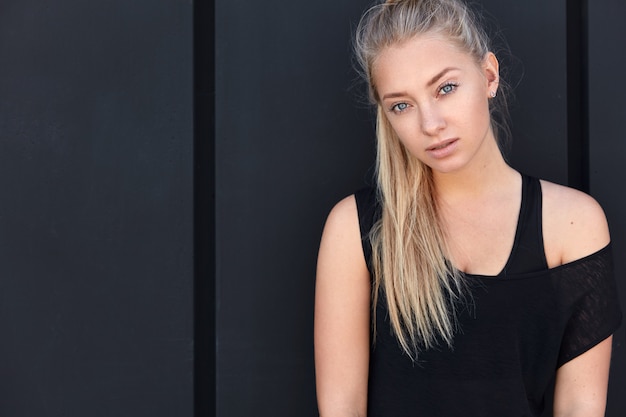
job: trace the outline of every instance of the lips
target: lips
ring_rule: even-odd
[[[437,159],[442,159],[447,157],[455,153],[457,146],[459,138],[453,138],[451,139],[443,140],[427,148],[426,150],[431,157]]]
[[[459,139],[456,138],[452,138],[454,139],[448,139],[440,142],[428,148],[427,147],[427,151],[435,151],[443,149]]]

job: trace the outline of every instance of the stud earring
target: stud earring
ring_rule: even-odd
[[[495,98],[496,97],[496,93],[495,91],[491,91],[490,94],[491,98]]]

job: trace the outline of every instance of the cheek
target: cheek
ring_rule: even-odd
[[[404,148],[408,153],[417,158],[420,158],[424,148],[424,142],[420,134],[419,129],[414,129],[416,128],[409,126],[401,125],[393,128],[399,141],[400,146]]]
[[[420,122],[419,117],[415,109],[411,109],[405,114],[398,116],[391,115],[387,119],[389,125],[398,137],[404,143],[416,140],[421,134]]]
[[[474,108],[483,113],[489,114],[489,102],[488,93],[480,84],[475,90],[471,98]]]
[[[394,123],[389,123],[392,129],[403,146],[410,150],[415,144],[419,137],[419,132],[416,128],[416,123],[408,123],[404,121],[397,121]]]
[[[407,142],[411,136],[412,136],[410,131],[411,131],[410,127],[409,127],[404,124],[401,123],[391,124],[393,131],[394,131],[396,135],[403,144]]]
[[[478,128],[483,130],[488,129],[491,125],[491,116],[489,108],[489,103],[486,101],[482,101],[477,108],[477,120],[482,122],[477,122]]]
[[[490,126],[491,119],[488,100],[484,98],[477,92],[477,93],[468,98],[463,105],[464,110],[457,119],[459,124],[463,126],[464,129],[477,130],[483,130],[485,126]]]

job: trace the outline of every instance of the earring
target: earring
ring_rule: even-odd
[[[490,94],[491,98],[495,98],[496,97],[496,93],[495,91],[491,91]]]

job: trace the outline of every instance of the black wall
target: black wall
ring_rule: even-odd
[[[272,0],[268,2],[216,1],[216,277],[217,299],[217,416],[250,416],[262,413],[274,416],[315,415],[312,325],[315,260],[321,228],[331,204],[363,182],[372,160],[372,134],[368,113],[355,102],[354,79],[349,55],[351,26],[364,4],[357,2],[287,2]]]
[[[591,192],[602,204],[609,220],[616,259],[616,268],[623,312],[626,311],[626,233],[626,201],[624,181],[624,158],[626,154],[626,143],[624,139],[624,121],[626,121],[626,85],[613,82],[615,78],[626,71],[626,52],[619,46],[626,37],[626,27],[621,20],[626,14],[626,3],[619,0],[595,0],[589,2],[587,14],[588,18],[588,86],[587,97],[588,109],[586,126],[589,139],[588,154],[590,168],[589,179]],[[623,394],[626,383],[626,333],[623,325],[614,338],[614,348],[608,410],[607,416],[619,416],[626,415],[626,399]]]
[[[300,2],[225,0],[198,2],[175,0],[78,1],[7,0],[0,3],[0,337],[0,416],[316,416],[312,326],[316,252],[324,220],[332,204],[370,180],[374,146],[373,122],[350,59],[350,37],[367,0]],[[620,76],[626,69],[626,58],[618,45],[626,35],[619,19],[626,13],[626,4],[618,0],[576,1],[481,1],[509,43],[513,56],[503,59],[517,95],[512,107],[514,141],[510,161],[519,170],[588,190],[604,205],[611,225],[623,303],[626,309],[624,249],[626,237],[620,163],[626,152],[621,138],[626,106]],[[616,337],[607,417],[624,416],[626,403],[621,393],[626,385],[626,358],[623,326]]]
[[[3,0],[0,7],[0,416],[191,416],[193,412],[193,338],[192,143],[192,5],[182,1],[129,0],[83,1]]]

